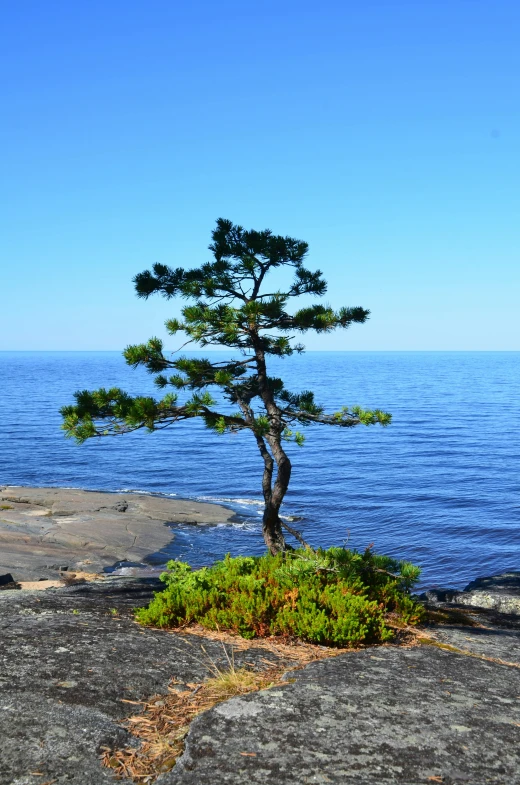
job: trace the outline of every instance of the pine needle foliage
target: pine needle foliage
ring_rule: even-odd
[[[421,619],[421,607],[410,597],[410,590],[419,577],[420,570],[413,565],[376,554],[369,548],[362,553],[342,548],[316,551],[305,549],[258,557],[227,557],[211,567],[194,570],[186,563],[171,560],[161,578],[167,587],[157,594],[148,607],[137,610],[137,620],[146,625],[175,628],[193,622],[214,630],[230,630],[248,638],[276,635],[295,637],[310,643],[338,647],[389,641],[393,634],[385,619],[386,614],[393,613],[403,624],[413,624]]]
[[[284,358],[305,350],[296,336],[312,331],[320,334],[366,322],[370,312],[359,306],[333,309],[330,305],[319,303],[292,309],[290,304],[300,296],[324,297],[328,287],[320,270],[313,271],[304,266],[308,250],[307,243],[290,237],[275,235],[270,231],[247,230],[221,217],[216,223],[209,248],[213,259],[194,269],[172,268],[160,263],[134,277],[136,296],[146,299],[154,294],[191,301],[182,308],[181,318],[168,319],[165,328],[171,337],[183,332],[189,345],[228,347],[239,355],[226,361],[173,356],[165,351],[163,341],[155,336],[143,344],[128,346],[123,353],[128,366],[143,368],[155,376],[155,384],[163,397],[132,396],[119,388],[77,391],[74,404],[62,407],[64,433],[79,443],[94,437],[117,436],[141,429],[154,432],[191,418],[201,418],[209,429],[219,434],[248,430],[255,440],[263,462],[262,490],[265,503],[263,537],[271,553],[284,550],[286,546],[279,511],[290,481],[291,462],[284,448],[285,441],[304,444],[304,429],[312,424],[349,428],[360,424],[388,426],[392,416],[380,409],[342,406],[336,412],[325,413],[310,390],[295,393],[286,389],[282,379],[268,375],[267,360],[270,356]],[[283,291],[269,284],[273,274],[282,267],[292,270],[294,280]],[[215,388],[228,405],[219,407],[209,389]]]

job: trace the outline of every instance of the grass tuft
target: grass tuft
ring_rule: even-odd
[[[112,769],[117,779],[124,778],[148,785],[153,782],[161,775],[173,768],[184,747],[184,740],[193,719],[199,714],[228,699],[270,687],[279,682],[287,667],[285,663],[271,664],[263,671],[254,671],[244,667],[237,668],[224,647],[228,663],[225,668],[220,668],[210,659],[210,671],[214,674],[204,682],[185,684],[183,689],[179,689],[180,682],[173,680],[170,685],[168,694],[155,696],[143,704],[143,712],[128,718],[122,725],[140,742],[139,746],[130,746],[120,749],[103,748],[102,765]]]

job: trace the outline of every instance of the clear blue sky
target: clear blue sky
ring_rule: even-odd
[[[207,259],[210,234],[216,217],[305,239],[310,243],[309,267],[321,267],[330,283],[328,301],[334,305],[361,305],[372,310],[370,323],[335,335],[305,340],[309,349],[520,349],[520,88],[520,5],[517,0],[297,0],[175,2],[171,0],[20,0],[2,5],[0,236],[1,268],[0,349],[117,349],[162,333],[163,320],[177,311],[176,303],[135,299],[131,278],[155,261],[190,267]]]

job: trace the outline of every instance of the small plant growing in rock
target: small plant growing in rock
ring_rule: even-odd
[[[313,551],[309,549],[256,557],[227,557],[211,567],[194,570],[186,563],[171,560],[161,578],[166,586],[147,607],[137,610],[137,618],[140,623],[163,627],[178,627],[194,621],[209,629],[231,630],[247,638],[270,636],[296,637],[307,642],[330,646],[347,646],[388,641],[394,635],[387,621],[387,614],[392,613],[397,621],[403,624],[413,624],[421,618],[421,607],[410,597],[410,589],[419,577],[420,570],[413,565],[375,554],[369,547],[362,553],[342,548]]]

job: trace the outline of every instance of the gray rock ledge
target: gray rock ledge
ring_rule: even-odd
[[[449,785],[520,785],[520,619],[488,611],[466,611],[422,630],[429,643],[413,647],[381,646],[341,655],[288,674],[287,685],[229,700],[198,717],[191,726],[184,754],[170,773],[161,776],[157,785],[305,785],[309,783],[430,785],[433,781]],[[114,782],[112,772],[100,766],[100,747],[132,743],[119,721],[140,709],[127,701],[141,701],[165,692],[171,676],[186,684],[206,678],[211,661],[226,665],[221,643],[192,635],[142,628],[133,621],[131,608],[147,603],[158,583],[154,580],[110,578],[103,582],[41,592],[0,592],[0,785],[24,785],[52,781],[59,785],[98,785]],[[235,651],[235,663],[262,667],[264,657],[276,658],[261,648]]]
[[[203,525],[232,522],[234,513],[220,505],[140,494],[124,494],[53,488],[35,488],[8,486],[0,486],[0,574],[11,573],[16,581],[30,581],[42,578],[56,578],[63,566],[71,570],[97,573],[119,561],[146,562],[151,555],[159,553],[174,539],[174,531],[169,524],[184,524]]]
[[[495,610],[502,613],[520,615],[520,571],[508,571],[499,575],[479,578],[471,582],[461,591],[450,589],[431,589],[420,596],[421,599],[433,604],[447,604],[467,606]]]

